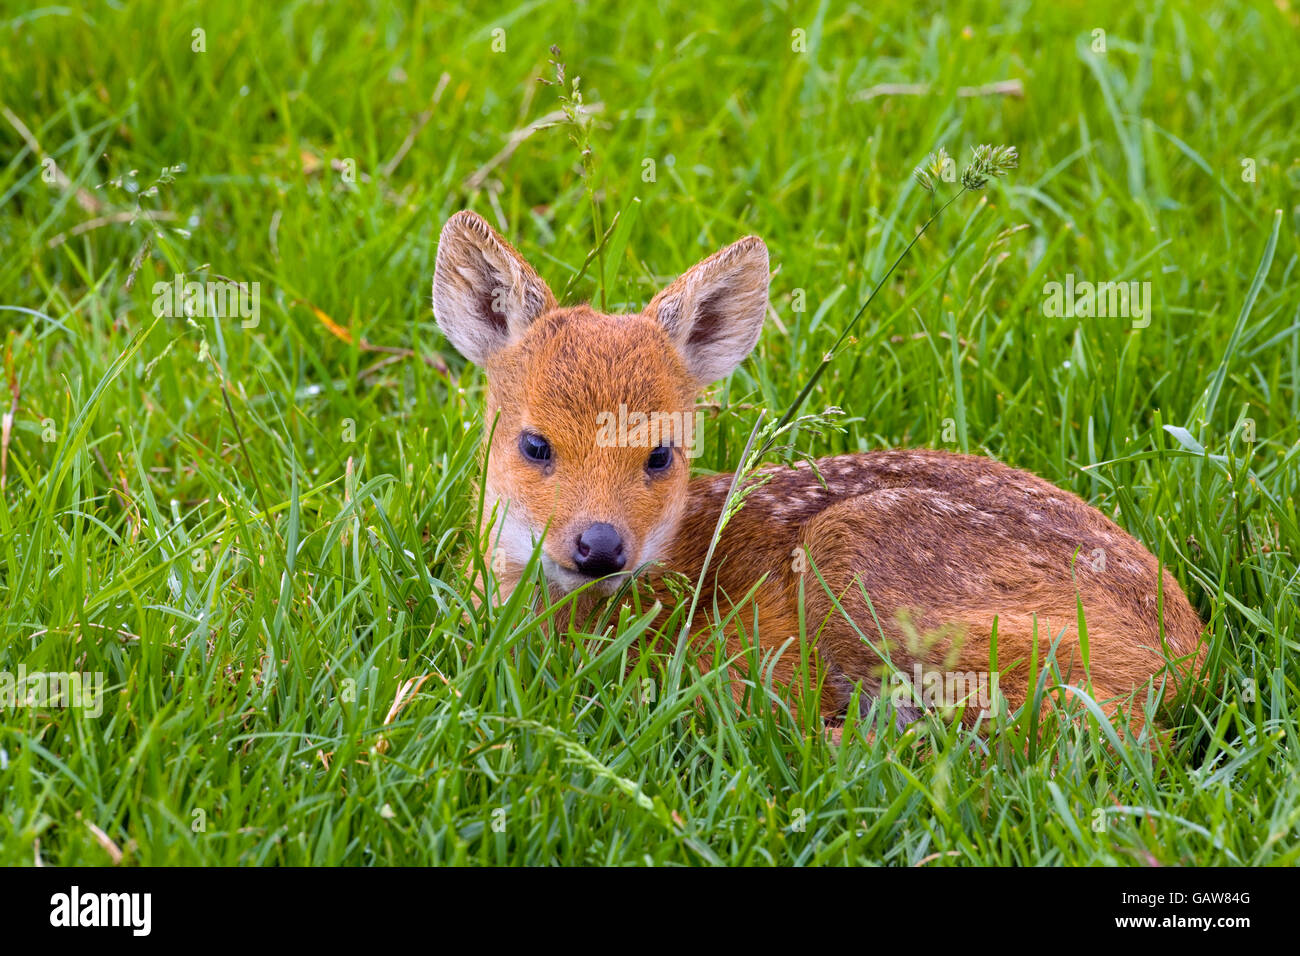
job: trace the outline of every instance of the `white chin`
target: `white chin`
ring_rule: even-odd
[[[591,585],[588,591],[606,595],[611,594],[621,586],[629,576],[629,572],[623,572],[604,578],[596,580],[564,568],[547,556],[542,555],[542,566],[549,583],[566,593],[574,591],[585,586]]]

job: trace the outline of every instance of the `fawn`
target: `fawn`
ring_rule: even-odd
[[[729,610],[746,595],[753,599],[727,633],[729,655],[738,655],[747,639],[770,653],[805,631],[824,676],[819,707],[827,718],[842,715],[858,685],[863,702],[882,694],[883,656],[904,674],[988,671],[994,639],[1000,691],[1013,709],[1030,698],[1031,657],[1043,668],[1053,647],[1063,683],[1089,688],[1108,715],[1124,704],[1133,733],[1141,732],[1145,685],[1185,679],[1203,660],[1202,623],[1174,577],[1136,540],[1074,494],[988,458],[928,450],[886,450],[824,458],[815,464],[779,465],[724,527],[704,583],[701,606]],[[471,211],[453,215],[440,233],[432,300],[438,324],[458,352],[487,372],[484,529],[503,596],[515,588],[539,538],[544,576],[556,597],[589,584],[588,592],[610,593],[630,575],[646,572],[652,582],[671,570],[698,579],[733,476],[690,477],[681,434],[661,434],[657,443],[597,440],[608,414],[623,408],[672,422],[691,416],[699,390],[730,374],[755,347],[766,314],[770,273],[767,247],[758,237],[743,238],[693,266],[635,315],[605,315],[585,305],[560,308],[548,286],[502,236]],[[800,652],[786,650],[773,663],[773,682],[791,686]],[[896,707],[899,725],[917,716],[912,704]],[[1079,630],[1080,610],[1086,627],[1087,677]],[[802,578],[805,630],[799,628],[799,593]],[[962,720],[973,723],[978,708],[967,707]]]

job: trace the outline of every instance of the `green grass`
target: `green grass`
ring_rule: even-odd
[[[0,326],[17,401],[0,516],[0,670],[102,672],[104,713],[41,707],[0,709],[0,862],[66,864],[123,864],[491,863],[1284,864],[1300,860],[1300,692],[1297,688],[1300,317],[1296,17],[1272,3],[1012,5],[949,4],[665,3],[662,12],[542,2],[464,14],[327,3],[164,3],[0,9]],[[1078,491],[1168,562],[1211,627],[1205,689],[1170,716],[1183,729],[1169,754],[1111,746],[1101,728],[1076,721],[1023,748],[1029,714],[1008,717],[1001,745],[985,755],[959,727],[848,733],[839,748],[808,732],[787,708],[734,713],[702,654],[672,691],[625,658],[650,621],[627,610],[597,639],[550,634],[522,599],[488,613],[469,605],[482,378],[440,338],[429,307],[436,235],[449,213],[471,206],[502,228],[555,287],[629,311],[701,256],[744,233],[761,233],[772,251],[774,312],[754,356],[718,390],[699,469],[732,470],[761,407],[779,415],[930,208],[910,169],[941,144],[961,160],[977,142],[1016,144],[1021,169],[947,212],[888,283],[807,406],[844,408],[843,432],[797,435],[799,449],[817,454],[909,444],[986,453]],[[180,272],[261,283],[261,321],[153,318],[151,286]],[[1070,273],[1080,279],[1152,282],[1152,322],[1045,316],[1043,286]],[[517,130],[559,107],[547,49],[554,43],[597,114],[587,173],[567,127],[543,128],[467,187]],[[958,87],[1019,78],[1025,96],[958,97]],[[929,95],[854,96],[880,83],[930,83]],[[50,182],[12,115],[71,182]],[[578,272],[617,213],[623,228],[583,275]],[[416,350],[425,359],[366,350],[361,344]],[[398,691],[423,678],[387,726]]]

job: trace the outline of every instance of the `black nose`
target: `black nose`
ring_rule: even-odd
[[[623,543],[619,534],[609,523],[595,523],[588,527],[579,537],[574,549],[573,558],[578,570],[585,575],[595,578],[605,576],[621,570],[625,563]]]

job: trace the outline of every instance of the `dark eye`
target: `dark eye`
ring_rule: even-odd
[[[523,432],[520,436],[518,444],[521,454],[528,460],[541,463],[550,462],[552,455],[551,445],[541,436],[530,432]]]
[[[653,473],[666,471],[672,463],[673,459],[673,450],[671,446],[659,446],[653,450],[650,454],[646,464],[646,470]]]

